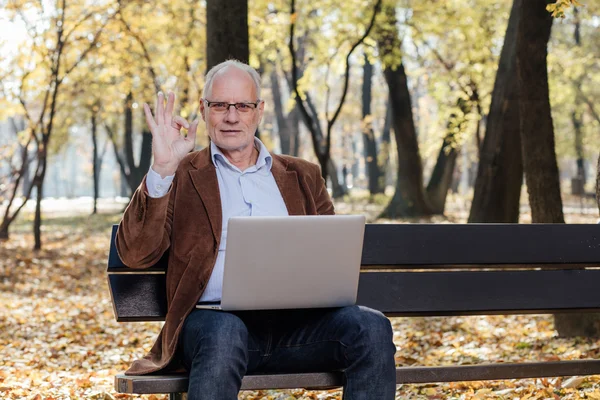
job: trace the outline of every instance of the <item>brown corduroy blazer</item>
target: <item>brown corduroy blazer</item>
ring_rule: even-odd
[[[117,231],[116,245],[119,255],[125,264],[132,268],[147,268],[156,263],[165,251],[169,250],[168,266],[166,276],[166,289],[168,309],[164,325],[150,352],[143,358],[135,361],[126,373],[130,375],[142,375],[166,369],[180,369],[181,365],[175,357],[179,335],[186,317],[194,308],[207,284],[217,257],[222,227],[222,212],[216,171],[208,148],[188,154],[180,163],[168,194],[160,198],[151,198],[145,191],[145,178],[132,197]],[[286,205],[289,215],[311,215],[334,214],[334,208],[321,175],[319,166],[304,160],[289,156],[273,155],[272,173]]]

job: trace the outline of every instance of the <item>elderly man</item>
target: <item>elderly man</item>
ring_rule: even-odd
[[[334,210],[318,166],[298,158],[271,154],[254,135],[264,113],[264,101],[260,99],[260,77],[249,65],[230,60],[216,66],[208,72],[200,109],[211,143],[205,150],[193,151],[198,120],[190,123],[180,116],[173,116],[175,97],[170,93],[166,101],[160,92],[155,116],[144,104],[146,119],[153,136],[153,163],[147,175],[134,194],[119,226],[117,237],[117,249],[124,263],[134,268],[149,267],[158,261],[165,251],[169,250],[168,270],[166,278],[168,306],[165,324],[149,355],[135,362],[126,373],[136,375],[184,368],[190,373],[188,399],[236,399],[244,375],[248,373],[274,373],[340,370],[344,371],[344,399],[393,399],[395,392],[395,349],[390,322],[380,312],[357,306],[330,309],[229,312],[196,309],[197,302],[220,300],[227,235],[227,221],[232,216],[333,214]],[[189,128],[187,137],[180,133],[182,128]]]

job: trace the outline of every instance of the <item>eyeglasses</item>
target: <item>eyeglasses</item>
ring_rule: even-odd
[[[208,107],[213,111],[219,113],[224,113],[229,111],[230,107],[234,106],[237,111],[241,113],[247,113],[255,110],[262,101],[263,100],[258,100],[255,103],[251,102],[225,103],[227,102],[215,102],[204,99]]]

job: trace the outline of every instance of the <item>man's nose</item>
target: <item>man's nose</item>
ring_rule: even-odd
[[[232,103],[228,108],[225,115],[225,121],[228,122],[234,123],[238,121],[239,121],[239,115],[238,111]]]

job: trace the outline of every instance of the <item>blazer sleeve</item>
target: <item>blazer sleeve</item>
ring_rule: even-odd
[[[325,181],[322,176],[320,168],[316,165],[314,180],[316,187],[314,192],[316,209],[318,215],[331,215],[335,214],[334,207],[333,203],[329,194],[327,190]]]
[[[151,198],[146,191],[146,177],[144,177],[140,185],[134,193],[118,227],[116,238],[116,248],[119,255],[124,264],[132,268],[146,268],[155,264],[170,246],[170,241],[173,217],[173,211],[177,180],[177,173],[169,190],[165,196],[158,198]]]

